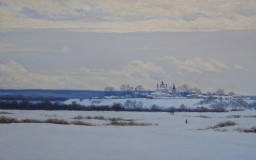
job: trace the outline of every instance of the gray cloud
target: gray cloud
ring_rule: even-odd
[[[194,12],[196,13],[187,13],[182,15],[182,19],[184,19],[186,21],[194,21],[199,18],[204,17],[205,18],[210,17],[206,15],[206,14],[198,12]]]
[[[256,24],[255,7],[255,1],[247,1],[245,2],[237,0],[215,1],[205,1],[201,0],[191,1],[182,0],[176,1],[172,0],[168,1],[140,0],[134,1],[124,1],[114,0],[110,2],[105,0],[91,1],[87,0],[69,1],[47,0],[37,2],[28,0],[21,1],[17,0],[10,1],[8,0],[2,0],[1,5],[1,24],[0,29],[3,31],[16,28],[59,28],[80,29],[80,31],[92,32],[132,32],[145,31],[149,32],[162,31],[203,31],[226,30],[232,30],[255,29]]]
[[[111,15],[107,12],[101,9],[97,8],[98,7],[91,3],[86,4],[91,7],[90,8],[89,10],[86,10],[82,8],[75,8],[61,12],[57,13],[52,12],[54,13],[48,12],[40,13],[40,12],[35,10],[28,7],[23,7],[20,12],[20,13],[25,15],[28,18],[54,21],[76,21],[95,22],[101,22],[108,21],[108,17],[111,17]]]

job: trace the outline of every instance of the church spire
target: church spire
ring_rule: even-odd
[[[176,88],[174,83],[173,82],[172,95],[172,96],[176,96]]]

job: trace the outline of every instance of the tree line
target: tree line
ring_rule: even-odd
[[[119,88],[122,93],[123,96],[131,96],[135,94],[136,95],[140,95],[143,93],[148,93],[151,91],[148,89],[146,90],[142,85],[138,85],[135,87],[132,86],[128,84],[124,84],[119,87],[121,88]],[[202,92],[200,88],[196,87],[192,87],[187,84],[183,84],[177,87],[177,92],[184,93],[188,94],[194,91],[195,92],[198,94],[201,94]],[[226,95],[234,96],[235,94],[234,90],[227,93],[225,93],[224,89],[218,89],[215,91],[207,91],[206,94],[211,95],[217,95],[222,96],[228,94]],[[116,91],[114,87],[108,86],[104,88],[104,92],[106,96],[109,96],[114,95],[115,91]],[[172,87],[169,87],[169,91],[171,92],[172,91]],[[182,95],[184,95],[183,93]]]
[[[48,101],[43,102],[34,104],[35,103],[30,103],[27,101],[23,101],[19,103],[16,101],[3,101],[1,102],[0,103],[0,109],[5,109],[12,110],[10,109],[27,110],[66,110],[87,111],[116,111],[145,112],[225,112],[227,111],[223,108],[216,108],[210,109],[205,107],[189,108],[185,107],[184,105],[178,108],[171,107],[169,108],[164,108],[154,105],[150,108],[135,107],[133,108],[127,108],[121,104],[120,103],[116,103],[110,106],[109,105],[95,106],[94,105],[86,106],[74,103],[70,104],[52,103]]]

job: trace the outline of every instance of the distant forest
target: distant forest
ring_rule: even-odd
[[[34,104],[27,101],[23,101],[19,103],[16,101],[3,101],[1,102],[0,103],[0,109],[8,109],[29,110],[65,110],[86,111],[126,111],[147,112],[225,112],[227,111],[223,108],[217,108],[211,109],[203,107],[193,108],[181,107],[183,108],[168,108],[164,109],[157,106],[153,106],[150,108],[127,108],[122,105],[118,103],[114,104],[111,106],[104,105],[100,106],[96,106],[92,105],[88,106],[84,106],[76,103],[68,104],[52,103],[48,101],[43,102]]]

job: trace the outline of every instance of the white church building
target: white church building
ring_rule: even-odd
[[[169,93],[168,85],[163,82],[159,83],[161,84],[157,84],[156,91],[152,93],[151,93],[146,97],[151,99],[160,98],[170,98],[176,96],[176,88],[174,84],[173,85],[172,90],[171,88],[172,94]]]

